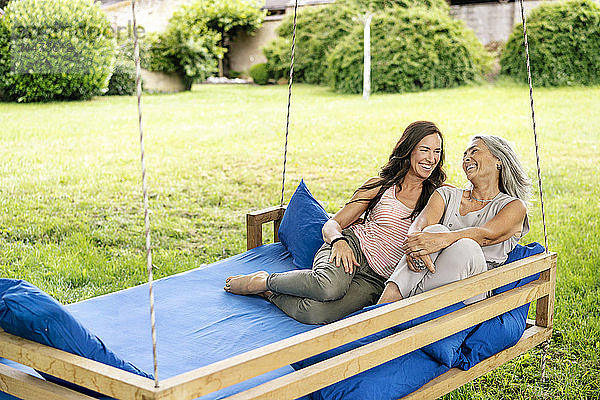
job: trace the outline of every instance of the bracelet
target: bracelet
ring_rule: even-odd
[[[330,245],[332,248],[334,244],[338,241],[342,240],[348,243],[348,239],[346,237],[342,236],[336,238],[331,241]]]

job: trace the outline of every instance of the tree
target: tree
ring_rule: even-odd
[[[224,64],[228,65],[227,55],[231,41],[241,32],[254,33],[261,25],[267,11],[261,10],[261,2],[242,0],[199,0],[192,4],[184,7],[187,17],[196,20],[202,20],[208,29],[221,35],[219,45],[223,50],[224,56],[219,57],[218,65],[219,71],[219,76],[223,76],[225,67]]]

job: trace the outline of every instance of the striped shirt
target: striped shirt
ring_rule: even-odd
[[[360,246],[371,268],[382,277],[389,278],[398,263],[404,254],[401,246],[405,239],[412,221],[408,218],[413,211],[397,199],[395,194],[396,186],[394,185],[385,191],[379,201],[372,209],[364,224],[357,224],[351,227],[352,230],[359,239]]]

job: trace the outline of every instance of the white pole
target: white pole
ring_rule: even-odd
[[[369,97],[371,88],[371,61],[370,38],[370,25],[372,18],[372,14],[367,10],[364,21],[364,61],[363,84],[363,97],[366,101]]]

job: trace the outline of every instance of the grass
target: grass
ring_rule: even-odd
[[[146,280],[136,106],[133,97],[100,97],[88,102],[37,104],[0,104],[2,127],[0,135],[0,276],[27,279],[66,304],[142,283]],[[280,194],[286,87],[224,86],[203,85],[186,94],[144,96],[144,120],[154,256],[158,278],[189,269],[244,251],[245,245],[245,212],[277,204]],[[600,255],[600,180],[597,166],[600,161],[600,88],[535,89],[535,97],[550,249],[559,253],[555,331],[550,349],[546,382],[539,381],[541,350],[536,349],[448,395],[445,399],[556,399],[600,399],[600,280],[598,270]],[[460,167],[460,157],[470,135],[483,132],[501,135],[514,142],[532,178],[536,176],[527,87],[506,83],[397,95],[376,95],[366,102],[359,96],[340,95],[318,87],[298,85],[294,89],[288,154],[286,200],[301,177],[329,212],[336,212],[365,179],[376,174],[407,124],[418,119],[434,120],[445,134],[449,181],[460,186],[465,183]],[[530,211],[531,231],[524,240],[544,242],[539,201],[534,201]]]

